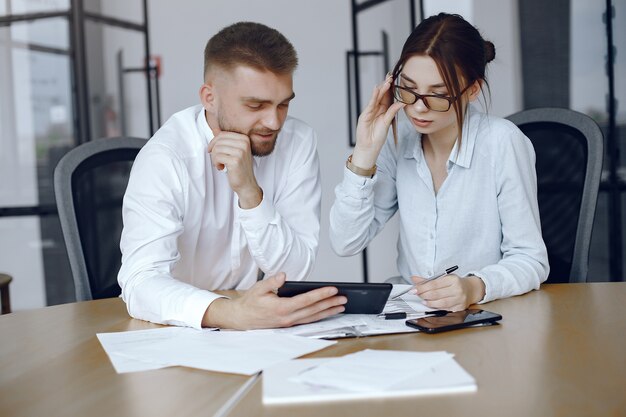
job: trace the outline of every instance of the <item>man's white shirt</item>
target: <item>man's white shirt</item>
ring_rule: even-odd
[[[257,207],[247,210],[239,208],[238,198],[229,185],[227,173],[213,168],[207,148],[214,136],[205,119],[203,106],[198,105],[176,113],[155,133],[135,159],[123,204],[122,265],[118,278],[124,300],[131,316],[152,322],[200,328],[203,315],[210,303],[221,296],[209,291],[221,289],[247,289],[256,282],[259,268],[268,276],[285,271],[288,280],[302,280],[312,272],[317,251],[319,236],[321,189],[315,133],[308,125],[294,118],[288,118],[278,136],[274,151],[269,156],[253,158],[255,178],[263,191],[263,200]]]

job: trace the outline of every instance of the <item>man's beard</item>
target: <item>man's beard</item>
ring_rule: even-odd
[[[275,147],[278,134],[280,130],[275,131],[271,130],[251,129],[250,131],[246,132],[241,129],[234,127],[228,123],[221,113],[218,112],[217,117],[218,125],[221,131],[228,131],[245,135],[250,139],[251,153],[254,156],[266,156],[271,154]],[[251,136],[253,134],[266,135],[274,133],[274,139],[270,141],[264,141],[260,143],[256,143]]]

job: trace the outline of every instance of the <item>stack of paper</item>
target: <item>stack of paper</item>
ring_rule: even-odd
[[[337,342],[313,339],[289,335],[250,332],[201,330],[179,327],[166,327],[155,329],[114,333],[104,333],[96,335],[107,353],[118,373],[130,372],[161,368],[169,366],[185,366],[221,372],[251,375],[277,363],[298,357],[324,348]]]
[[[278,404],[338,400],[348,400],[387,397],[398,397],[429,394],[471,392],[477,389],[475,380],[453,359],[453,355],[446,352],[415,352],[367,350],[337,358],[311,359],[286,361],[263,371],[263,403],[268,404]]]

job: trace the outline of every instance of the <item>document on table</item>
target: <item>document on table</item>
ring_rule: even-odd
[[[307,359],[286,361],[263,371],[263,403],[268,404],[279,404],[323,401],[364,399],[447,393],[470,392],[477,390],[476,381],[453,358],[452,354],[445,352],[418,352],[366,350],[337,358]]]
[[[184,366],[220,372],[251,375],[279,362],[295,358],[319,350],[337,342],[320,340],[283,334],[233,331],[216,331],[177,327],[165,327],[156,329],[113,333],[99,333],[97,337],[111,360],[114,367],[118,373],[155,369],[170,366]]]
[[[400,333],[418,332],[419,330],[406,326],[404,319],[394,320],[386,320],[371,314],[340,314],[314,323],[306,324],[283,329],[259,330],[256,332],[267,332],[296,335],[313,338],[326,339],[333,339],[349,337],[356,337]],[[424,305],[422,299],[415,295],[405,294],[397,300],[392,300],[395,294],[407,289],[411,285],[394,285],[388,300],[382,313],[405,312],[410,314],[428,311],[432,309]]]

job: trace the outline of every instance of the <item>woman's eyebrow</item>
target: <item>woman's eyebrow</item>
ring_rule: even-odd
[[[401,72],[400,77],[409,82],[413,84],[413,85],[417,85],[417,83],[403,73],[402,74]],[[430,84],[429,88],[444,88],[446,87],[445,83],[439,83],[431,85]]]
[[[401,72],[400,77],[409,82],[415,85],[417,85],[414,81],[403,73],[402,74]]]

